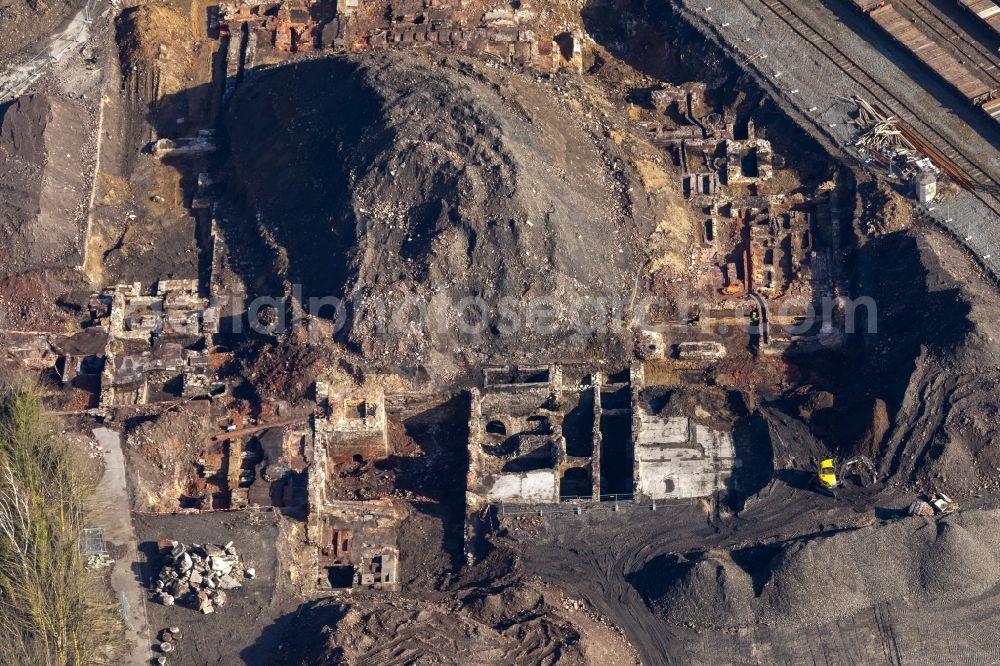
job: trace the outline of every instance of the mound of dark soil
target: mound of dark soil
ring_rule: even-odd
[[[943,491],[957,499],[1000,488],[1000,447],[997,442],[1000,407],[996,394],[1000,381],[1000,318],[995,289],[977,275],[972,264],[953,243],[934,230],[919,224],[914,230],[883,233],[868,240],[856,253],[860,280],[857,294],[871,299],[871,320],[856,325],[850,361],[835,366],[817,354],[813,370],[827,368],[823,381],[788,399],[798,416],[781,416],[779,400],[765,409],[772,432],[772,441],[785,443],[776,450],[776,465],[804,470],[803,459],[820,459],[832,452],[843,458],[863,452],[877,463],[880,478],[892,485],[907,485],[924,492]]]
[[[182,508],[182,497],[195,498],[200,496],[204,489],[204,481],[192,473],[192,462],[206,455],[210,435],[217,433],[216,426],[204,404],[196,401],[180,409],[169,411],[153,418],[139,417],[126,423],[124,448],[130,474],[134,480],[132,496],[133,508],[142,511],[172,511]]]
[[[571,312],[542,318],[545,327],[525,327],[531,302],[546,316],[556,304],[606,302],[627,306],[636,285],[636,270],[642,263],[639,236],[621,180],[631,176],[609,164],[603,140],[590,130],[584,117],[532,79],[463,62],[427,62],[412,54],[388,52],[305,62],[272,70],[250,81],[234,100],[229,129],[234,172],[249,210],[259,214],[263,229],[287,255],[287,279],[302,284],[304,298],[354,295],[348,339],[371,361],[420,364],[440,374],[461,354],[471,361],[552,357],[557,347],[563,359],[596,352],[594,341],[609,346],[612,335],[579,334]]]
[[[877,294],[879,325],[877,341],[870,349],[873,361],[866,369],[865,380],[885,396],[891,423],[880,453],[882,471],[900,481],[946,492],[957,498],[999,488],[1000,450],[997,441],[1000,406],[996,391],[1000,378],[1000,316],[994,287],[974,275],[970,262],[951,242],[923,228],[919,241],[897,233],[882,237],[874,243],[880,288]],[[922,268],[916,273],[895,262],[908,254],[916,256]],[[910,251],[899,240],[914,245]],[[918,289],[906,288],[907,283],[916,285]]]
[[[82,215],[89,193],[86,177],[81,165],[80,152],[81,138],[86,135],[86,116],[72,100],[33,94],[18,99],[7,108],[0,123],[0,251],[4,258],[0,271],[0,277],[38,268],[74,265],[80,257]]]

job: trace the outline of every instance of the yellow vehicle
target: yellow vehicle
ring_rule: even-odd
[[[818,482],[820,486],[824,488],[835,489],[840,485],[833,459],[829,458],[823,460],[820,464],[818,475]]]
[[[877,472],[871,460],[865,456],[857,456],[843,462],[838,469],[833,458],[828,458],[821,461],[816,479],[816,485],[820,491],[835,497],[835,490],[844,485],[844,480],[850,473],[852,469],[858,468],[858,476],[862,485],[875,482],[877,478]]]

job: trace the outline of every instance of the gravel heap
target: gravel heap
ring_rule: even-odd
[[[176,541],[165,540],[159,543],[162,566],[156,581],[154,600],[169,606],[177,603],[188,606],[205,614],[211,613],[225,605],[227,601],[226,592],[242,587],[242,580],[255,578],[254,568],[246,568],[231,542],[221,546],[210,544],[186,546]]]
[[[937,520],[918,517],[822,536],[807,537],[767,548],[775,551],[764,558],[733,558],[729,553],[693,554],[686,558],[678,556],[659,558],[649,563],[640,587],[652,610],[669,621],[696,626],[737,627],[760,623],[777,625],[825,622],[863,611],[880,602],[937,603],[974,598],[1000,582],[1000,510],[955,513]]]
[[[686,569],[684,574],[668,582],[662,598],[670,602],[659,605],[664,614],[677,621],[687,621],[687,616],[694,615],[700,624],[715,626],[726,625],[735,617],[745,617],[752,613],[754,593],[750,578],[726,554],[717,554],[691,563],[677,565]]]
[[[1000,581],[1000,566],[997,556],[1000,551],[1000,511],[955,513],[943,519],[910,518],[890,523],[789,544],[775,560],[772,575],[758,604],[758,611],[763,621],[774,621],[784,616],[802,622],[829,620],[870,607],[873,603],[900,600],[937,603],[975,597]]]

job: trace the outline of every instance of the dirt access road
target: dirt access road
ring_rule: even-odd
[[[151,658],[148,626],[145,603],[146,594],[138,577],[144,558],[138,548],[132,524],[126,482],[125,462],[119,433],[106,428],[96,428],[93,433],[104,453],[105,461],[104,473],[93,497],[94,511],[92,519],[96,525],[104,528],[106,539],[116,545],[125,547],[125,553],[116,558],[111,574],[111,585],[121,601],[129,640],[137,645],[126,662],[131,665],[148,664]]]

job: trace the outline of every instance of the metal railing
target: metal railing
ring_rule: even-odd
[[[597,501],[591,496],[561,496],[559,502],[519,503],[514,504],[502,502],[495,503],[498,517],[517,515],[532,515],[542,517],[553,514],[571,514],[580,515],[597,511],[612,512],[643,510],[648,511],[655,511],[659,508],[675,506],[687,506],[695,503],[702,498],[691,498],[664,500],[642,499],[630,493],[601,495]]]
[[[119,591],[118,595],[123,622],[124,622],[128,631],[134,632],[135,628],[132,622],[130,605],[124,592]]]

